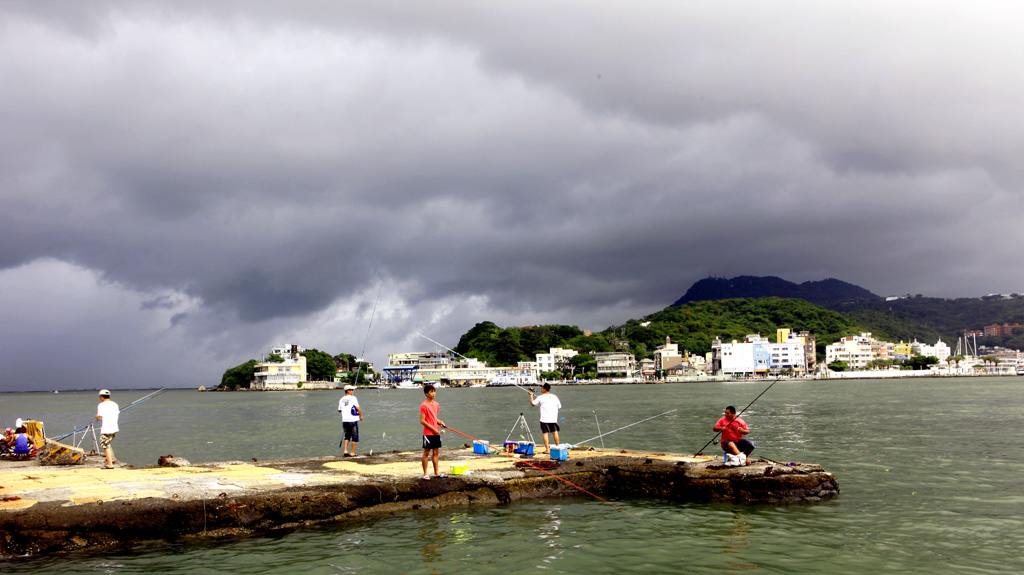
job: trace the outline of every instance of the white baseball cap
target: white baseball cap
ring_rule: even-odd
[[[105,389],[101,389],[103,390],[100,390],[98,395],[103,396],[107,396],[111,395],[110,391]]]
[[[351,385],[346,385],[344,388],[344,390],[354,390],[356,389],[355,386]]]

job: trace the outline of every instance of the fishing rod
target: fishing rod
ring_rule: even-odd
[[[597,427],[599,434],[601,434],[601,431],[599,422],[598,418],[596,414],[596,410],[592,410],[595,419],[595,423]],[[605,447],[603,439],[603,435],[599,435],[598,437],[601,438],[602,449],[603,448]]]
[[[464,359],[471,359],[451,348],[448,347],[443,344],[432,339],[418,332],[414,332],[418,335],[440,346],[446,350],[458,355]]]
[[[119,409],[119,413],[145,402],[159,394],[167,390],[167,388],[161,388],[161,389],[147,395],[133,402],[127,406]],[[79,432],[83,431],[95,425],[98,421],[94,421],[82,427],[53,440],[56,441],[60,441]]]
[[[533,468],[543,472],[578,489],[607,504],[639,520],[640,518],[619,506],[571,482],[564,478],[554,474],[547,470],[525,459],[521,459],[519,460]],[[479,444],[485,445],[489,450],[493,450],[497,453],[516,459],[514,455],[506,453],[501,450],[457,430],[447,426],[442,426]]]
[[[435,344],[440,346],[446,350],[451,352],[465,359],[469,360],[470,358],[458,352],[452,348],[448,347],[443,344],[424,335],[418,332],[414,332],[419,336],[430,341]],[[531,391],[513,382],[512,385],[526,392],[530,393]]]
[[[576,445],[581,445],[593,440],[627,428],[638,424],[679,410],[678,408],[656,415],[652,416],[636,422],[627,425],[580,442]],[[595,419],[596,417],[596,411],[595,413]],[[603,439],[602,444],[603,446]]]
[[[367,331],[359,360],[365,360],[365,351],[373,320],[378,303],[383,283],[381,279],[378,290],[373,309],[372,309]],[[359,382],[359,378],[363,365],[366,361],[358,361],[358,366],[356,374],[353,380],[354,384]]]
[[[737,419],[776,383],[782,379],[782,375],[779,375],[776,379],[735,416]],[[713,443],[724,430],[719,431],[699,450],[694,455],[702,455],[703,450]],[[726,426],[727,429],[730,426]]]

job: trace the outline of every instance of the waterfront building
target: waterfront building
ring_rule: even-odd
[[[597,378],[626,377],[632,377],[637,371],[636,359],[630,352],[595,352],[591,354],[597,362]]]
[[[801,373],[806,369],[805,362],[804,346],[802,342],[794,339],[779,343],[768,344],[769,356],[769,372],[774,373],[790,372]]]
[[[888,353],[888,347],[872,337],[871,332],[863,332],[858,335],[847,336],[832,344],[826,346],[826,365],[835,361],[842,361],[851,369],[865,369],[873,359],[882,359],[882,357],[876,357],[875,354]]]
[[[549,353],[543,354],[536,354],[536,369],[539,373],[555,371],[564,373],[570,371],[571,365],[571,359],[579,353],[575,350],[554,347],[549,349]]]
[[[769,341],[758,334],[752,334],[746,336],[743,342],[734,341],[720,344],[721,362],[721,374],[733,377],[747,377],[766,374],[769,370],[770,360],[771,355],[767,345]]]
[[[777,332],[776,342],[783,343],[800,345],[802,348],[802,364],[792,368],[794,371],[804,373],[814,373],[816,366],[816,337],[812,335],[807,331],[801,331],[795,333],[788,328],[779,328]]]
[[[654,368],[656,371],[663,370],[667,370],[677,365],[683,364],[683,358],[678,349],[678,344],[671,343],[670,338],[666,336],[664,345],[659,347],[653,352],[654,358]]]
[[[408,352],[388,355],[389,365],[382,370],[387,384],[398,385],[408,381],[413,383],[457,386],[519,384],[524,385],[537,383],[538,369],[534,362],[521,362],[515,367],[490,367],[476,358],[458,357],[453,353],[437,352]]]
[[[250,385],[250,389],[261,390],[274,390],[297,389],[299,385],[305,383],[308,377],[306,365],[306,358],[300,354],[305,349],[300,346],[294,344],[285,346],[278,346],[271,349],[270,355],[277,355],[284,361],[264,361],[256,364],[254,371],[254,379]]]
[[[915,341],[911,343],[911,348],[912,354],[918,354],[922,356],[933,356],[944,362],[952,355],[951,349],[948,344],[942,342],[940,338],[934,346],[929,345]]]
[[[718,337],[712,341],[712,350],[705,362],[699,362],[687,353],[684,361],[689,361],[695,370],[733,377],[747,377],[790,372],[796,374],[810,373],[814,368],[816,363],[814,356],[815,352],[816,338],[805,331],[795,333],[787,328],[777,330],[776,337],[777,341],[773,342],[759,334],[750,334],[745,337],[743,342],[722,343]]]
[[[902,340],[898,343],[894,344],[894,359],[903,361],[911,358],[913,350],[912,349],[912,342],[903,342]]]
[[[654,377],[656,373],[654,366],[656,362],[650,358],[644,358],[639,361],[638,364],[641,375],[646,379]]]

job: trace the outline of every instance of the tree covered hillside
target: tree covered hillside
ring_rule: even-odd
[[[847,335],[857,334],[864,329],[855,322],[837,313],[799,299],[772,298],[734,299],[692,302],[679,306],[670,307],[639,320],[632,320],[610,331],[629,341],[631,349],[652,349],[664,344],[666,336],[692,354],[704,354],[710,350],[713,337],[719,337],[724,342],[735,340],[742,341],[747,334],[760,334],[774,341],[777,328],[788,328],[794,331],[808,331],[817,338],[818,354],[823,356],[825,346]]]
[[[963,330],[978,330],[987,325],[998,324],[1024,324],[1024,297],[1016,294],[1012,297],[992,296],[972,298],[947,299],[916,296],[885,302],[865,302],[839,306],[835,309],[873,331],[884,331],[896,341],[910,341],[915,338],[932,344],[939,337],[948,342],[954,341]],[[1024,334],[1016,334],[1005,337],[988,337],[978,341],[985,345],[1001,345],[1018,349],[1024,348]]]
[[[861,302],[880,301],[884,299],[859,286],[833,278],[817,281],[809,281],[798,284],[773,276],[739,276],[732,278],[705,278],[693,284],[682,298],[671,305],[678,306],[697,301],[714,301],[726,299],[777,297],[791,299],[801,299],[831,309],[845,302]]]
[[[789,328],[795,331],[808,331],[817,337],[818,354],[824,356],[824,346],[844,336],[859,333],[864,328],[840,314],[798,299],[763,298],[692,302],[679,306],[670,307],[639,320],[630,320],[625,325],[611,327],[600,333],[586,335],[576,326],[555,325],[502,328],[489,321],[479,323],[461,337],[455,352],[479,359],[493,366],[514,366],[520,361],[534,361],[536,353],[547,353],[551,347],[574,349],[580,352],[630,351],[638,358],[651,357],[655,349],[665,343],[666,336],[692,354],[702,355],[710,351],[712,340],[717,336],[725,342],[743,339],[746,335],[757,333],[774,340],[777,328]]]

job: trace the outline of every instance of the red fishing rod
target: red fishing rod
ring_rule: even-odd
[[[615,508],[639,520],[640,518],[617,505],[571,482],[564,478],[554,474],[524,459],[519,459],[524,463],[535,469],[536,469],[570,485]],[[442,426],[475,442],[486,446],[489,450],[493,450],[498,453],[518,460],[514,455],[506,453],[503,451],[457,430],[447,426]]]

